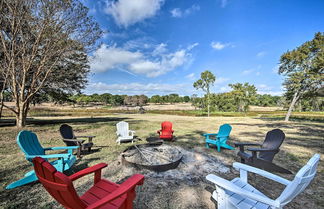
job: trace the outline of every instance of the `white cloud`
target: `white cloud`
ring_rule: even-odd
[[[265,51],[262,51],[256,54],[258,55],[255,56],[259,57],[263,57],[267,54],[266,53]]]
[[[161,7],[164,2],[164,0],[135,0],[137,1],[131,0],[120,0],[116,1],[107,1],[107,2],[105,10],[106,13],[112,15],[116,23],[119,25],[126,27],[135,23],[143,21],[145,19],[155,16],[157,12]]]
[[[129,63],[134,62],[142,58],[143,54],[139,52],[132,52],[119,48],[115,46],[108,46],[104,44],[94,53],[94,56],[90,57],[90,68],[95,72],[102,72],[125,65]]]
[[[280,65],[278,65],[272,68],[272,72],[276,74],[280,71],[279,70]]]
[[[255,71],[252,69],[247,69],[249,70],[245,70],[240,74],[246,75],[250,74]]]
[[[195,73],[191,73],[187,75],[186,78],[192,80],[196,79],[195,78]]]
[[[269,85],[264,84],[260,84],[255,86],[257,87],[257,88],[261,90],[270,90],[273,88],[268,86]]]
[[[283,91],[282,90],[276,91],[273,90],[273,87],[269,86],[266,84],[259,84],[257,85],[256,86],[258,95],[259,94],[269,94],[275,96],[279,96],[283,94]]]
[[[226,92],[230,92],[232,89],[228,86],[224,86],[220,88],[220,92],[222,93]]]
[[[226,47],[234,47],[234,45],[230,43],[226,43],[216,42],[213,41],[211,44],[211,47],[216,50],[221,50],[225,48]]]
[[[181,12],[180,8],[175,8],[170,11],[172,17],[182,17],[182,10]]]
[[[216,84],[221,84],[229,80],[229,78],[219,77],[218,78],[216,77],[215,85]]]
[[[199,43],[195,43],[193,44],[188,46],[187,49],[187,50],[191,50],[197,46],[199,45]]]
[[[90,57],[90,67],[93,72],[102,72],[107,71],[113,69],[117,69],[122,68],[127,70],[133,73],[138,74],[144,75],[148,77],[156,77],[160,75],[164,74],[186,64],[186,63],[191,61],[190,60],[191,55],[190,51],[195,44],[191,45],[185,49],[180,49],[174,52],[168,53],[166,47],[168,45],[162,43],[155,48],[152,52],[148,52],[145,54],[144,52],[136,51],[134,52],[123,48],[119,48],[115,46],[108,46],[104,44],[95,52],[94,56]]]
[[[170,11],[172,17],[179,18],[187,16],[195,12],[200,10],[200,6],[195,4],[193,5],[189,8],[188,8],[183,11],[179,8],[175,8],[171,10]]]
[[[166,46],[167,48],[167,44],[163,43],[162,43],[158,45],[157,45],[154,50],[152,54],[154,56],[160,55],[165,53],[167,51]]]
[[[191,91],[186,88],[189,87],[185,84],[171,84],[149,83],[145,84],[141,83],[134,83],[112,84],[108,84],[100,82],[96,83],[90,83],[87,88],[85,93],[90,94],[94,93],[98,93],[100,94],[110,92],[108,93],[117,94],[126,94],[128,95],[143,94],[147,95],[158,94],[183,93],[185,93],[189,96]]]

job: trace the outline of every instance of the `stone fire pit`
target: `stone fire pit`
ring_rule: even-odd
[[[122,154],[122,160],[123,164],[130,165],[142,169],[142,168],[158,172],[161,172],[176,168],[182,160],[182,153],[175,147],[159,143],[151,143],[147,144],[135,145],[126,149]]]

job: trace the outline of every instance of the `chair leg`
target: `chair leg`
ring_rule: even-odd
[[[12,189],[26,184],[30,183],[34,181],[37,181],[38,179],[35,173],[36,172],[31,172],[33,173],[29,173],[31,174],[21,179],[10,184],[5,188],[7,189]]]
[[[217,143],[217,151],[220,152],[220,147],[221,147],[219,143]]]
[[[222,145],[221,143],[221,147],[223,147],[230,150],[232,150],[236,149],[231,146],[227,144],[223,143]]]
[[[207,142],[206,144],[206,148],[209,148],[209,146]]]

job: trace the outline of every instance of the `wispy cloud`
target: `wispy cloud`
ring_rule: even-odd
[[[187,75],[186,78],[190,80],[194,80],[195,78],[195,73],[191,73]]]
[[[228,86],[224,86],[220,88],[220,92],[222,93],[231,91],[232,89]]]
[[[170,9],[171,16],[177,18],[183,17],[182,16],[182,10],[181,12],[180,8],[175,8],[171,10]]]
[[[280,65],[276,65],[276,66],[272,68],[272,73],[278,74],[277,73],[279,72],[279,69]]]
[[[128,26],[144,20],[151,17],[155,16],[156,14],[159,10],[164,2],[164,0],[124,0],[112,1],[110,0],[106,2],[106,4],[105,13],[111,15],[114,19],[117,24],[121,26],[128,27]]]
[[[220,84],[224,83],[229,80],[231,79],[228,78],[220,77],[216,77],[215,85],[216,84]]]
[[[262,51],[258,53],[257,54],[256,56],[260,58],[260,57],[264,57],[266,54],[266,52],[264,51]]]
[[[111,46],[103,44],[90,58],[90,67],[93,72],[104,72],[113,69],[117,69],[122,68],[127,70],[135,74],[145,75],[147,77],[156,77],[166,73],[186,64],[188,62],[190,62],[191,54],[190,52],[195,44],[189,46],[189,47],[172,52],[169,52],[166,47],[168,45],[162,43],[157,45],[153,50],[145,53],[145,52],[139,50],[133,51],[115,46],[116,45]]]
[[[234,47],[234,45],[230,43],[226,43],[216,42],[212,41],[214,42],[211,42],[211,47],[216,50],[221,50],[227,47]]]
[[[195,12],[200,10],[200,6],[195,4],[191,6],[191,7],[184,10],[182,10],[179,8],[175,8],[171,10],[170,11],[172,17],[178,18],[185,17]]]
[[[243,73],[240,74],[244,75],[247,75],[252,73],[253,72],[255,71],[252,69],[248,69],[241,72]]]
[[[131,95],[142,94],[149,95],[156,94],[165,95],[163,94],[178,93],[183,94],[190,95],[191,92],[188,85],[184,84],[172,84],[150,83],[130,83],[112,84],[108,84],[101,82],[97,82],[99,83],[90,83],[87,88],[85,92],[86,94],[98,93],[100,94],[110,92],[108,93],[117,94],[124,94]]]

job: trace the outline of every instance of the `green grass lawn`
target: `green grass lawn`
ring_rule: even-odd
[[[96,146],[95,151],[78,160],[74,166],[67,174],[71,174],[84,168],[100,162],[104,162],[109,164],[104,173],[105,177],[117,182],[127,177],[120,171],[120,153],[131,144],[116,145],[115,124],[123,120],[129,122],[131,129],[136,131],[136,135],[143,140],[136,143],[145,143],[145,138],[156,134],[156,130],[160,129],[160,123],[165,120],[173,122],[177,140],[171,144],[193,151],[197,149],[222,160],[226,166],[230,167],[233,162],[240,161],[236,156],[236,151],[223,150],[219,153],[213,149],[204,148],[204,139],[200,134],[208,132],[216,132],[220,124],[229,123],[233,127],[229,143],[246,141],[255,142],[262,142],[267,131],[276,128],[282,129],[286,135],[286,139],[281,147],[281,151],[276,156],[274,162],[290,170],[295,174],[307,161],[315,153],[320,153],[323,160],[324,144],[324,123],[301,120],[285,123],[280,118],[266,117],[202,117],[159,114],[108,114],[104,111],[97,114],[93,111],[77,112],[78,117],[72,117],[73,113],[56,115],[56,117],[39,117],[34,116],[25,129],[36,132],[43,147],[64,146],[59,133],[59,126],[63,123],[67,123],[73,127],[76,135],[96,135],[94,142]],[[0,202],[0,208],[62,208],[50,196],[38,182],[11,190],[4,190],[5,186],[21,177],[33,167],[27,162],[16,144],[15,138],[19,130],[12,126],[1,126],[0,131],[1,139],[0,154],[0,177],[1,181]],[[205,189],[213,186],[204,181],[205,176],[201,176],[201,181],[191,184],[181,182],[172,186],[172,191],[168,185],[160,185],[158,189],[153,187],[157,186],[149,183],[155,180],[147,178],[143,187],[139,188],[134,208],[144,209],[149,208],[216,208],[210,199],[211,193]],[[286,208],[321,208],[324,204],[324,163],[320,162],[317,175],[309,187],[289,204]],[[251,182],[272,198],[279,195],[283,188],[262,178],[251,176]],[[76,185],[81,193],[91,184],[91,176],[77,181]],[[186,194],[193,195],[202,195],[196,202],[186,203],[178,199]],[[239,174],[233,168],[229,175],[218,174],[227,179],[231,179]],[[294,175],[281,175],[290,180]]]

